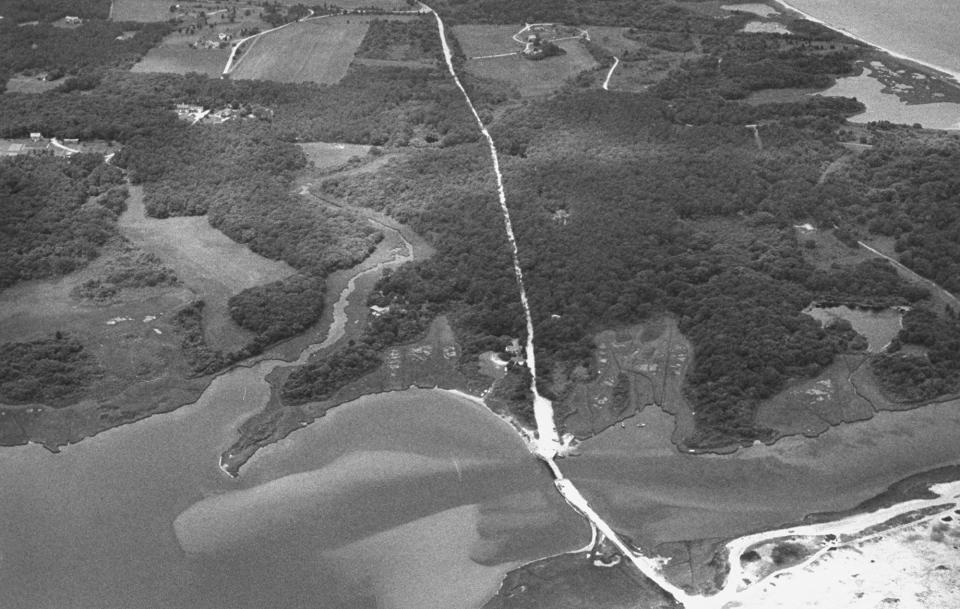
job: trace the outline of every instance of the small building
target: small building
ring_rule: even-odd
[[[80,17],[76,16],[66,16],[64,21],[68,24],[73,25],[78,25],[82,24],[82,20]]]
[[[43,138],[41,133],[39,132],[31,132],[29,135],[30,139],[34,142],[38,142],[42,140]]]
[[[220,32],[218,36],[219,41],[224,42],[229,41],[232,39],[232,35],[228,33]]]

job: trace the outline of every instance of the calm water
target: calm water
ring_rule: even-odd
[[[825,325],[837,319],[844,319],[849,321],[854,330],[865,337],[868,342],[868,350],[875,353],[879,352],[897,336],[902,326],[900,312],[894,309],[873,310],[853,308],[846,306],[834,307],[809,307],[803,312],[816,319]]]
[[[679,454],[668,441],[674,420],[655,407],[648,407],[621,428],[616,426],[583,443],[580,457],[562,460],[559,465],[610,524],[650,546],[666,541],[715,537],[733,537],[799,520],[808,513],[850,508],[886,489],[892,482],[938,466],[960,462],[960,402],[955,401],[908,412],[880,412],[867,422],[837,426],[815,439],[786,438],[771,446],[757,445],[727,456]]]
[[[195,406],[110,431],[53,455],[35,446],[0,450],[0,519],[0,605],[6,609],[128,609],[216,609],[230,607],[386,607],[473,607],[496,590],[500,577],[514,562],[570,549],[588,540],[588,529],[561,502],[548,477],[509,428],[470,402],[439,391],[411,391],[359,400],[259,455],[235,482],[218,471],[217,455],[232,440],[234,424],[265,401],[268,387],[261,380],[269,364],[221,376]],[[410,548],[422,548],[426,555],[411,555]]]
[[[875,45],[935,66],[955,74],[960,74],[960,3],[955,0],[914,0],[907,2],[900,0],[786,0],[786,3],[832,26],[843,29]]]

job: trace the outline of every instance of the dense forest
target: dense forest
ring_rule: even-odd
[[[0,346],[0,401],[11,404],[37,402],[53,406],[61,406],[76,400],[85,388],[103,372],[93,357],[85,351],[83,346],[76,338],[57,332],[53,337],[26,343],[7,343]]]
[[[843,114],[818,100],[782,109],[786,116],[765,126],[768,143],[761,152],[743,125],[711,124],[695,127],[676,125],[668,102],[651,95],[568,91],[548,101],[531,102],[494,123],[492,132],[506,154],[502,164],[535,323],[541,391],[555,399],[574,367],[592,367],[592,334],[601,328],[637,322],[665,311],[675,316],[695,347],[694,367],[688,378],[689,394],[696,406],[700,435],[691,442],[704,446],[767,436],[752,420],[758,402],[778,392],[792,379],[814,376],[839,353],[862,344],[844,324],[824,328],[801,311],[813,301],[910,303],[927,295],[905,284],[886,262],[819,270],[806,262],[791,223],[814,214],[826,217],[847,205],[854,194],[817,184],[824,160],[838,157],[843,151],[815,128],[802,128],[804,117],[825,115],[834,125],[842,122]],[[492,175],[478,168],[470,156],[425,152],[395,163],[376,176],[331,177],[321,185],[327,194],[387,211],[436,241],[439,254],[428,262],[406,267],[383,281],[378,304],[427,309],[452,308],[466,358],[486,349],[503,350],[509,337],[523,335],[521,312],[508,304],[515,296],[508,260],[492,255],[489,244],[502,241],[493,230],[472,231],[457,202],[465,185],[475,192],[489,191]],[[713,234],[697,227],[713,218],[732,218],[741,234]]]
[[[946,394],[954,394],[960,391],[960,323],[954,311],[949,310],[945,319],[927,308],[913,308],[903,316],[903,328],[885,353],[872,360],[872,366],[882,388],[896,399],[911,402],[927,400]],[[908,351],[903,346],[911,346],[920,349]]]
[[[686,390],[695,407],[698,435],[689,443],[705,447],[769,437],[754,421],[757,404],[795,380],[815,376],[839,354],[864,344],[845,323],[823,327],[801,312],[811,303],[917,304],[927,293],[904,283],[886,262],[815,268],[792,226],[805,221],[831,228],[849,246],[868,233],[893,237],[903,263],[955,290],[960,265],[956,139],[886,126],[871,131],[873,148],[855,157],[837,142],[847,117],[863,109],[856,100],[813,97],[789,103],[747,104],[751,92],[772,88],[822,87],[853,70],[864,49],[812,23],[792,22],[793,36],[739,33],[748,16],[717,19],[669,1],[441,0],[436,7],[452,22],[520,23],[538,21],[621,26],[648,50],[689,54],[669,75],[643,93],[601,91],[575,79],[550,98],[516,102],[508,85],[464,76],[466,86],[497,142],[537,334],[539,387],[549,397],[562,398],[576,369],[593,369],[593,333],[666,314],[674,316],[695,350]],[[113,162],[144,188],[147,209],[153,216],[206,215],[213,226],[264,256],[287,261],[298,274],[236,295],[228,303],[233,320],[256,335],[248,345],[229,353],[213,350],[204,339],[201,300],[186,306],[175,316],[185,356],[195,374],[213,373],[307,327],[320,316],[325,274],[365,258],[380,236],[361,216],[292,194],[293,176],[307,164],[295,142],[321,140],[408,148],[377,171],[333,176],[319,186],[327,197],[385,212],[410,225],[436,248],[436,256],[384,274],[369,302],[387,308],[345,349],[293,371],[280,392],[288,404],[324,398],[380,365],[384,347],[416,339],[439,312],[450,314],[465,363],[484,350],[500,351],[526,332],[487,153],[461,95],[443,68],[354,64],[337,85],[289,84],[117,71],[163,31],[146,27],[128,41],[115,41],[111,24],[95,23],[69,31],[42,27],[15,36],[34,36],[43,53],[22,57],[23,43],[0,42],[2,65],[20,70],[61,68],[76,75],[57,89],[40,95],[4,94],[0,137],[22,137],[35,130],[51,136],[115,140],[124,146]],[[119,171],[85,158],[2,160],[0,187],[11,222],[3,224],[1,285],[77,269],[114,235],[114,218],[124,207]],[[887,392],[906,400],[927,399],[958,388],[957,323],[914,305],[894,350],[873,362]],[[425,18],[403,23],[374,21],[360,49],[360,59],[434,59],[439,51],[434,24]],[[256,108],[251,119],[189,127],[170,111],[176,103]],[[514,367],[500,388],[509,397],[526,398],[525,370]],[[76,352],[64,347],[64,363],[82,367]],[[587,51],[609,63],[610,52],[593,45]],[[844,159],[828,177],[825,168]],[[464,58],[453,40],[458,66]]]
[[[109,66],[128,68],[159,42],[171,29],[165,24],[116,23],[96,20],[87,22],[78,27],[69,29],[59,28],[45,23],[29,27],[18,27],[14,22],[4,19],[0,24],[0,86],[12,75],[19,72],[47,72],[49,79],[55,80],[65,75],[75,75],[97,71]],[[122,36],[127,31],[135,31],[132,37]]]
[[[88,199],[105,192],[122,181],[122,173],[116,168],[103,164],[101,156],[82,154],[70,158],[23,156],[0,159],[0,214],[5,219],[0,225],[0,290],[21,280],[56,277],[78,269],[97,256],[101,248],[116,232],[116,213],[96,202],[88,203]]]
[[[902,262],[920,274],[935,281],[949,291],[960,292],[960,201],[960,176],[956,170],[960,161],[960,138],[945,135],[934,139],[921,136],[908,127],[878,131],[874,147],[856,159],[843,174],[831,181],[840,186],[852,183],[867,185],[859,205],[847,214],[847,221],[867,227],[872,233],[896,238],[896,250]]]
[[[176,119],[171,111],[175,103],[191,103],[213,108],[251,103],[268,109],[264,120],[272,136],[284,141],[336,141],[375,145],[406,145],[412,140],[449,145],[478,139],[458,90],[440,69],[353,65],[344,79],[335,85],[295,84],[255,81],[210,79],[194,73],[189,75],[110,73],[81,95],[79,91],[50,92],[42,95],[5,94],[4,120],[0,125],[1,137],[23,137],[33,130],[65,137],[115,139],[124,142],[137,135],[171,139],[163,134]],[[488,92],[479,81],[472,81],[480,102],[500,100],[504,94],[495,87]]]

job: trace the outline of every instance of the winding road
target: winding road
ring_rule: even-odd
[[[618,57],[614,56],[614,62],[611,66],[607,74],[602,86],[603,90],[609,90],[609,84],[614,71],[618,66],[620,62]]]

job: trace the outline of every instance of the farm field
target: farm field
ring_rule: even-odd
[[[291,25],[253,40],[231,73],[231,77],[237,79],[255,79],[290,82],[336,83],[345,75],[354,55],[368,28],[368,20],[345,16],[317,19]]]
[[[170,7],[172,3],[170,0],[114,0],[112,5],[111,18],[115,21],[153,22],[164,21],[170,18]]]
[[[184,284],[206,302],[204,310],[204,328],[207,340],[214,348],[235,348],[245,343],[253,335],[238,327],[230,318],[227,303],[229,297],[247,288],[275,281],[293,274],[295,269],[284,263],[267,259],[252,252],[245,246],[237,243],[209,225],[206,217],[183,217],[160,219],[146,217],[144,213],[142,188],[132,186],[128,209],[120,218],[121,233],[142,249],[159,257],[164,264],[172,268]]]
[[[259,18],[261,9],[255,7],[250,9],[250,15],[244,16],[244,10],[238,8],[238,13],[233,22],[224,20],[218,21],[218,17],[223,18],[225,13],[210,16],[210,26],[199,29],[184,23],[179,26],[177,30],[165,37],[161,43],[149,51],[131,70],[138,73],[153,72],[184,74],[191,72],[196,72],[212,77],[219,77],[227,62],[232,42],[224,42],[224,48],[194,48],[190,45],[199,42],[212,42],[219,43],[218,34],[227,34],[232,41],[241,37],[241,31],[254,29],[263,30],[270,29],[270,25]]]
[[[597,63],[577,40],[567,40],[556,43],[567,52],[563,55],[535,61],[526,59],[518,55],[486,59],[469,59],[466,63],[466,70],[476,76],[504,81],[514,85],[523,97],[532,97],[550,94],[562,86],[565,81],[583,71],[597,67]]]
[[[523,47],[511,37],[523,27],[516,25],[456,25],[452,29],[465,54],[469,58],[480,56],[500,54],[520,51]]]
[[[212,77],[217,77],[221,74],[229,56],[229,49],[194,49],[186,45],[169,46],[163,44],[152,49],[137,63],[132,66],[131,71],[140,73],[155,72],[181,74],[196,72]]]

